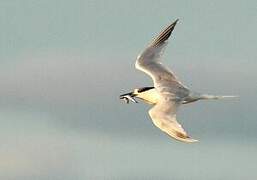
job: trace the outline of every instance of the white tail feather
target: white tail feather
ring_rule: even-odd
[[[220,96],[211,95],[203,94],[205,95],[201,95],[201,99],[219,99],[232,98],[236,98],[240,96],[230,96],[232,95]]]

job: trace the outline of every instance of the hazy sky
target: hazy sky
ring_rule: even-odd
[[[75,1],[37,0],[12,1],[0,0],[0,7],[0,137],[1,141],[0,156],[0,179],[16,180],[89,179],[239,179],[256,179],[257,145],[257,93],[257,55],[256,51],[257,43],[257,2],[252,0],[244,1],[177,1],[164,0],[160,1],[121,1],[115,0],[105,1],[73,0]],[[193,138],[199,139],[200,143],[188,145],[174,141],[154,127],[147,113],[149,106],[142,103],[127,105],[119,101],[118,96],[135,88],[152,85],[151,79],[134,68],[135,58],[162,29],[178,18],[180,19],[175,29],[165,52],[164,63],[172,69],[182,82],[194,90],[212,94],[239,95],[240,99],[208,102],[199,102],[186,106],[179,111],[178,119]]]

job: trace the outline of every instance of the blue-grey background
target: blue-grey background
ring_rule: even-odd
[[[210,1],[202,0],[196,1],[164,0],[160,1],[148,0],[134,0],[126,1],[112,0],[106,1],[80,0],[68,1],[46,0],[0,0],[0,175],[0,179],[11,180],[63,180],[106,179],[110,180],[151,179],[205,180],[228,179],[236,180],[257,178],[257,74],[256,70],[257,66],[257,4],[256,0],[240,1],[226,0]],[[199,102],[182,107],[178,114],[178,119],[193,138],[199,139],[200,143],[190,144],[180,143],[170,138],[154,127],[147,113],[149,106],[142,103],[126,105],[118,99],[119,94],[127,92],[134,88],[152,85],[151,79],[134,68],[135,58],[143,49],[164,27],[173,22],[176,18],[180,18],[166,51],[164,62],[175,72],[181,81],[194,90],[211,94],[240,95],[239,99],[217,101]]]

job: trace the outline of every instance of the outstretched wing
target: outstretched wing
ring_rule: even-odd
[[[177,92],[178,91],[182,92],[184,88],[185,92],[185,94],[188,93],[186,87],[182,85],[182,84],[177,78],[171,70],[170,70],[166,67],[162,65],[161,60],[162,55],[164,51],[165,46],[167,45],[167,41],[171,34],[178,20],[175,21],[175,22],[170,25],[160,33],[154,41],[138,56],[135,64],[136,68],[146,73],[147,74],[153,79],[155,88],[160,89],[158,90],[165,88],[165,91],[173,91]]]
[[[176,112],[179,105],[174,101],[166,98],[162,98],[162,100],[158,103],[151,109],[150,108],[149,114],[155,126],[156,126],[166,133],[170,136],[180,141],[189,143],[194,142],[198,141],[197,140],[190,138],[186,132],[181,125],[177,122],[176,117]]]

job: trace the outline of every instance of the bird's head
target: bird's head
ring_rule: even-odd
[[[140,92],[139,93],[139,88],[137,88],[133,90],[132,95],[133,96],[137,96]]]

